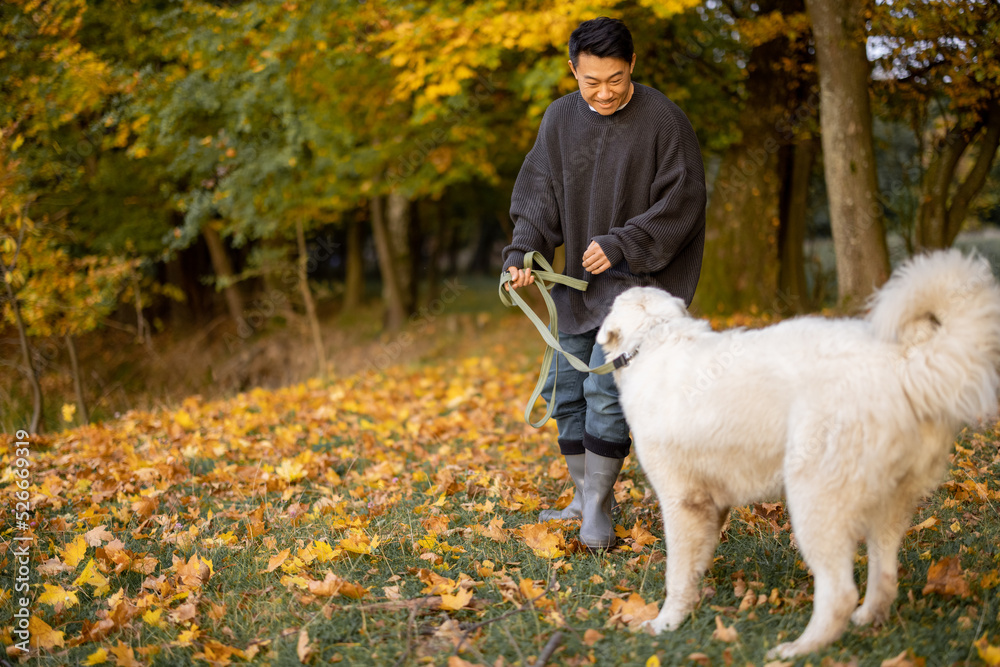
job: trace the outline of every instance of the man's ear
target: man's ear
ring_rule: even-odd
[[[630,66],[630,76],[634,70],[635,62],[636,64],[637,57],[635,53],[633,53],[632,56]]]
[[[572,59],[571,58],[568,62],[570,68],[574,78],[578,80],[578,76],[572,61]]]

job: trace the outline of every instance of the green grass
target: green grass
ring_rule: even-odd
[[[80,604],[60,610],[34,602],[31,611],[63,635],[65,645],[42,650],[31,665],[78,665],[99,650],[126,645],[144,665],[210,664],[197,656],[219,644],[256,652],[253,664],[297,666],[300,632],[308,635],[312,664],[447,665],[461,640],[460,658],[473,664],[531,665],[557,630],[563,637],[548,665],[644,665],[654,655],[662,665],[763,665],[767,650],[800,634],[811,616],[812,579],[794,547],[781,509],[736,508],[704,583],[704,600],[680,629],[655,637],[610,623],[612,602],[636,594],[646,603],[662,603],[664,582],[662,527],[656,503],[633,456],[617,486],[620,525],[629,530],[640,521],[661,541],[633,552],[629,539],[603,554],[577,550],[575,522],[561,526],[565,555],[544,559],[525,543],[518,528],[537,522],[537,508],[553,503],[569,483],[561,475],[552,426],[536,432],[519,421],[537,359],[535,342],[520,348],[507,340],[526,340],[531,332],[515,317],[501,320],[494,336],[483,340],[477,356],[393,367],[383,373],[244,394],[216,403],[190,399],[179,410],[127,414],[121,420],[64,433],[32,443],[35,539],[33,598],[40,596],[43,582],[76,592]],[[837,664],[877,665],[906,651],[928,665],[983,664],[973,643],[982,637],[1000,645],[1000,603],[995,575],[1000,566],[1000,454],[996,429],[961,434],[949,479],[913,516],[913,525],[935,516],[937,525],[907,535],[900,556],[900,593],[889,621],[881,628],[850,628],[834,646],[793,663],[832,667]],[[115,573],[102,548],[90,547],[71,572],[42,575],[38,569],[48,559],[61,558],[75,538],[102,523],[129,550],[156,558],[153,574]],[[297,572],[267,571],[269,560],[287,548],[291,560],[317,540],[336,547],[348,536],[352,520],[378,545],[368,553],[306,563]],[[471,606],[454,612],[412,602],[429,597],[424,570],[457,581],[465,574],[476,582]],[[923,593],[931,563],[957,555],[970,590],[965,597]],[[363,598],[314,596],[285,577],[296,574],[320,582],[328,571],[367,591]],[[105,635],[73,646],[88,626],[106,617],[117,590],[136,611]],[[172,563],[194,556],[211,562],[214,573],[199,586],[186,586]],[[73,584],[90,559],[103,563],[110,590],[97,596],[90,584]],[[12,484],[3,487],[4,541],[14,536]],[[741,611],[734,584],[766,596],[763,604]],[[717,618],[740,633],[733,644],[713,639]],[[475,531],[493,520],[503,519],[503,543]],[[547,594],[532,603],[515,591],[523,579]],[[136,501],[151,493],[157,498],[155,512],[146,519],[135,508]],[[866,565],[861,545],[855,570],[862,594]],[[143,620],[144,613],[160,611],[161,627]],[[294,462],[302,469],[282,479],[278,471]],[[971,480],[983,485],[985,496],[961,486]],[[10,466],[13,448],[7,440],[1,465]],[[2,594],[4,609],[12,609],[8,579]],[[10,555],[0,557],[5,577],[13,566]],[[186,618],[183,605],[194,602],[193,616]],[[427,537],[436,520],[439,536]]]

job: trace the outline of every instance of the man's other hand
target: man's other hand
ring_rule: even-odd
[[[596,241],[592,241],[583,256],[583,268],[587,271],[594,275],[599,274],[610,268],[611,265],[603,250]]]
[[[512,289],[516,289],[534,283],[534,277],[531,273],[531,269],[521,269],[512,266],[508,269],[512,277],[511,281],[506,284],[506,288],[508,292]]]

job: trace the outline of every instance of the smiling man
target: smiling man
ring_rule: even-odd
[[[504,270],[513,274],[508,289],[533,283],[531,272],[522,268],[525,253],[538,250],[550,262],[558,245],[566,246],[566,275],[589,281],[586,293],[558,286],[551,292],[557,306],[560,343],[564,349],[594,366],[606,361],[595,335],[616,297],[632,286],[660,287],[690,303],[698,281],[703,253],[706,191],[703,166],[697,138],[685,114],[659,91],[631,80],[636,61],[631,34],[622,21],[603,17],[581,23],[569,38],[569,67],[580,89],[555,101],[546,109],[535,144],[527,156],[515,182],[510,212],[514,225],[513,241],[503,250]],[[614,544],[613,487],[632,443],[611,375],[590,375],[576,371],[558,354],[542,396],[553,405],[559,433],[558,442],[577,490],[574,499],[564,511],[542,511],[541,519],[581,518],[580,540],[590,548],[605,548]],[[559,384],[552,390],[557,369]]]

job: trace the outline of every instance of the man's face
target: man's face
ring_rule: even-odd
[[[602,58],[582,52],[577,58],[578,62],[576,68],[570,60],[570,68],[578,82],[581,93],[585,101],[602,115],[610,115],[628,101],[631,91],[631,75],[637,55],[633,54],[630,62],[616,58]]]

